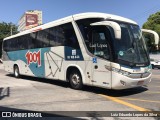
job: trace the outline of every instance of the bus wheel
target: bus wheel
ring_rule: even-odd
[[[14,66],[14,76],[17,78],[19,78],[20,75],[18,66],[16,66],[18,65]]]
[[[79,71],[75,70],[76,71],[72,71],[70,74],[69,79],[70,84],[72,88],[77,90],[81,89],[83,85],[82,80],[82,79],[81,75]]]

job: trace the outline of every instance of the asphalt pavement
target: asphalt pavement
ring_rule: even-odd
[[[122,90],[110,90],[94,87],[85,86],[82,90],[75,90],[71,89],[68,83],[55,80],[51,80],[39,78],[32,77],[22,76],[18,79],[13,76],[13,75],[8,73],[3,70],[3,66],[4,65],[0,64],[0,111],[14,111],[18,110],[23,111],[39,111],[43,112],[52,111],[68,111],[67,115],[68,114],[81,114],[80,110],[81,111],[87,111],[93,116],[87,115],[89,116],[72,116],[72,118],[79,117],[85,119],[97,119],[96,112],[92,111],[107,111],[106,114],[113,112],[120,111],[120,112],[125,111],[160,111],[160,70],[157,69],[153,70],[153,75],[152,82],[147,86],[132,89]],[[159,118],[157,117],[135,117],[140,120],[143,119],[154,120]],[[121,119],[124,117],[117,117],[112,114],[113,116],[108,119]],[[133,117],[126,117],[123,119],[136,119]],[[107,116],[101,116],[101,119],[106,119]]]

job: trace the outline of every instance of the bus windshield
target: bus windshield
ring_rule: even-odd
[[[121,28],[121,39],[119,40],[114,40],[114,47],[115,53],[118,63],[124,65],[128,65],[132,67],[144,66],[149,65],[149,59],[145,42],[142,36],[141,31],[139,27],[140,26],[124,23],[119,23],[119,24]]]

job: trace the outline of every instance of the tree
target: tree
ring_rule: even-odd
[[[144,29],[148,29],[153,30],[159,34],[160,37],[160,12],[157,12],[157,13],[150,15],[148,19],[147,18],[147,22],[144,23],[142,27]],[[147,42],[149,48],[151,48],[155,49],[155,46],[153,44],[154,40],[153,42],[153,36],[144,34],[144,36],[148,39]],[[160,42],[159,44],[159,49],[160,47]],[[152,49],[151,51],[153,51]]]
[[[17,26],[12,23],[7,23],[4,22],[0,23],[0,40],[11,35],[11,32],[12,30],[12,34],[16,34],[17,32]]]
[[[2,54],[2,42],[4,38],[10,36],[12,34],[16,34],[17,32],[17,26],[12,23],[9,23],[4,22],[0,23],[0,58]]]

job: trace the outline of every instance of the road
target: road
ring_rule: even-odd
[[[69,84],[60,81],[44,79],[31,77],[22,76],[21,78],[17,79],[12,75],[4,71],[2,65],[0,65],[0,111],[8,111],[23,110],[36,111],[160,111],[160,69],[153,70],[153,75],[152,82],[148,86],[131,89],[123,90],[115,91],[117,90],[110,90],[94,87],[85,86],[82,90],[74,90],[70,88]],[[144,117],[149,120],[153,119],[154,120],[159,118]],[[125,119],[135,119],[131,118],[125,117]],[[118,119],[113,117],[109,119]],[[139,117],[138,119],[143,119],[145,118]]]

